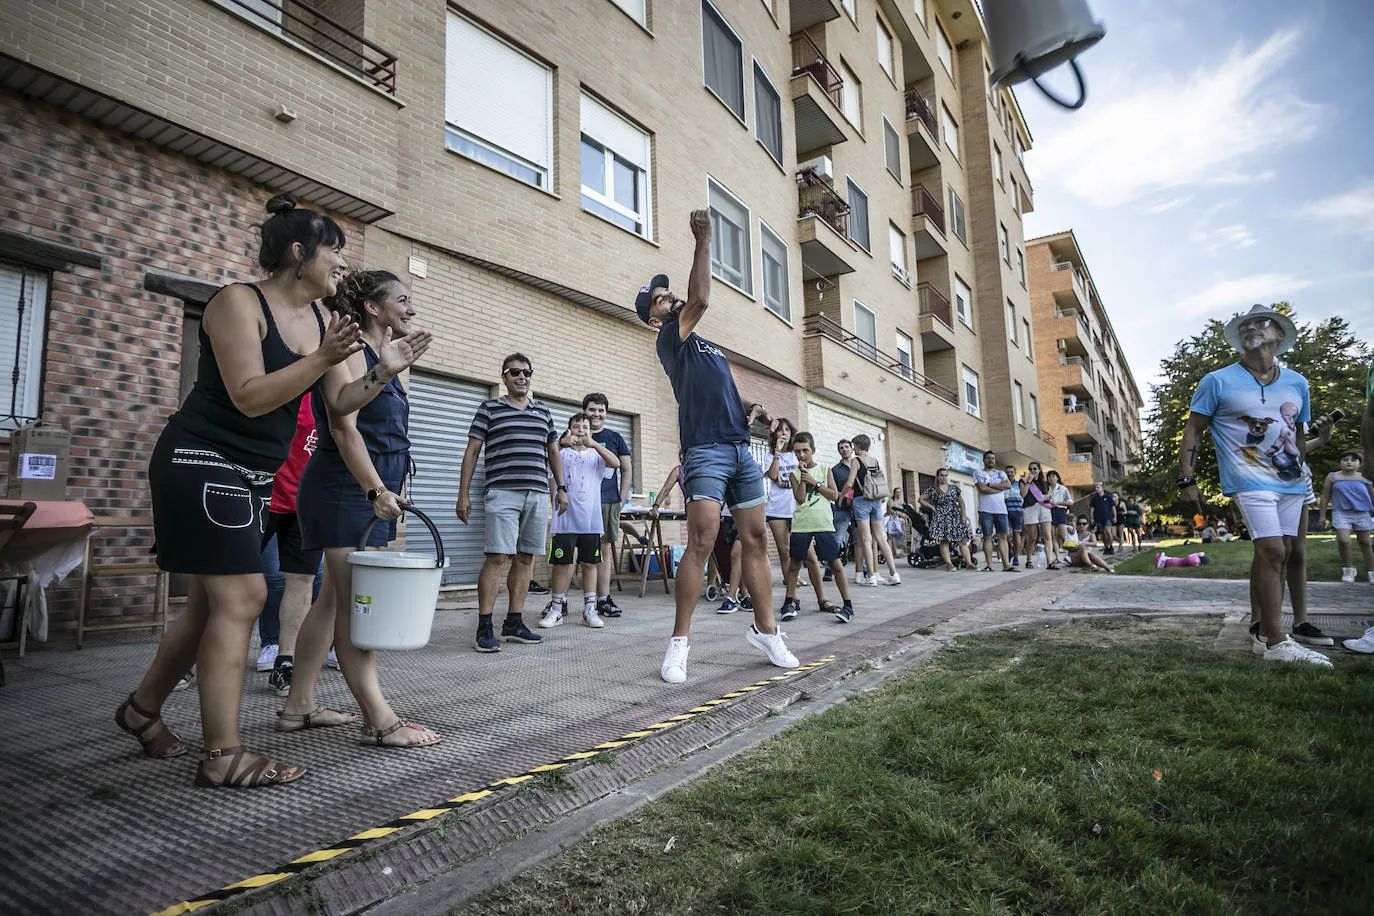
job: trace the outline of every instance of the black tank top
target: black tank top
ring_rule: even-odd
[[[249,417],[238,410],[227,392],[210,339],[202,324],[199,333],[200,351],[197,380],[183,405],[167,422],[212,446],[226,459],[254,471],[274,474],[284,462],[296,430],[301,394],[261,417]],[[291,365],[302,357],[290,350],[280,335],[265,297],[255,284],[245,284],[257,294],[267,325],[267,332],[261,343],[264,371],[270,374]],[[312,306],[323,339],[324,325],[318,310]]]

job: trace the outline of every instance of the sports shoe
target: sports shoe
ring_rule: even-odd
[[[327,667],[335,670],[339,670],[341,669],[336,652],[332,647],[327,655],[326,662]]]
[[[727,596],[722,602],[716,612],[719,614],[732,614],[737,613],[740,608],[738,603],[732,598]]]
[[[1301,662],[1315,665],[1321,667],[1334,667],[1331,661],[1322,654],[1314,650],[1303,647],[1291,638],[1287,638],[1277,645],[1266,649],[1263,656],[1265,661],[1286,662]]]
[[[269,676],[268,683],[269,689],[273,690],[279,697],[285,697],[289,695],[293,677],[294,666],[290,662],[275,667]]]
[[[829,582],[833,581],[833,572],[828,567],[823,574],[823,582]]]
[[[752,598],[747,595],[740,600],[739,605],[740,609],[752,611],[754,608]]]
[[[881,584],[889,586],[899,585],[902,582],[899,574],[894,572],[888,575],[881,576]]]
[[[869,587],[878,587],[880,584],[876,576],[867,575],[860,575],[856,577],[856,583],[858,586]]]
[[[1374,627],[1370,627],[1361,637],[1352,639],[1347,639],[1343,641],[1343,646],[1347,649],[1351,651],[1363,654],[1374,654]]]
[[[799,614],[799,604],[792,599],[788,598],[784,602],[780,610],[780,619],[784,621],[789,621],[795,619]]]
[[[500,650],[499,640],[495,637],[492,624],[489,619],[485,621],[480,620],[474,644],[476,651],[484,653],[494,653]]]
[[[503,623],[501,638],[505,641],[527,644],[536,644],[542,641],[542,637],[532,632],[526,627],[522,617],[507,617]]]
[[[593,628],[603,628],[605,625],[594,604],[584,606],[583,619],[584,625]]]
[[[193,668],[181,677],[177,684],[173,686],[173,691],[180,691],[185,690],[194,685],[196,681],[196,676],[194,668]]]
[[[1251,650],[1253,655],[1262,656],[1267,648],[1267,638],[1260,633],[1260,621],[1253,621],[1249,627],[1249,632],[1251,639]]]
[[[531,594],[535,594],[542,595],[550,593],[550,589],[537,582],[538,581],[531,580],[527,591]]]
[[[256,670],[259,672],[269,672],[273,670],[275,666],[275,661],[279,652],[279,646],[276,644],[269,644],[262,647],[256,662]]]
[[[762,634],[752,623],[746,634],[746,638],[749,643],[767,654],[770,662],[777,667],[786,668],[799,668],[799,661],[787,648],[785,644],[786,637],[780,630],[774,634]]]
[[[1155,568],[1160,569],[1165,568],[1166,553],[1162,552],[1157,552],[1155,559]]]
[[[852,621],[854,614],[852,606],[845,605],[834,612],[834,616],[837,621],[846,624]]]
[[[1341,582],[1346,583],[1354,583],[1356,576],[1356,568],[1346,568],[1342,568]]]
[[[1307,646],[1320,646],[1325,647],[1334,646],[1334,639],[1325,635],[1319,628],[1309,622],[1305,621],[1303,623],[1293,628],[1290,635],[1300,643]]]
[[[687,637],[673,637],[668,640],[668,645],[661,668],[661,677],[663,681],[670,683],[682,683],[686,681],[686,666],[690,647]]]
[[[1011,565],[1014,567],[1020,567],[1019,556],[1011,558]]]
[[[555,599],[550,599],[542,613],[538,626],[542,628],[551,628],[560,625],[563,621],[566,610],[566,602]]]
[[[604,599],[598,599],[597,606],[598,614],[603,617],[612,618],[619,618],[622,614],[622,610],[617,606],[612,598],[608,596]]]

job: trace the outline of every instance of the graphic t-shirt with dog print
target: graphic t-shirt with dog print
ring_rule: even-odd
[[[1223,493],[1228,496],[1238,492],[1261,491],[1282,494],[1305,494],[1299,447],[1302,434],[1297,424],[1311,422],[1309,385],[1304,376],[1283,366],[1272,384],[1262,386],[1246,368],[1238,363],[1206,374],[1194,394],[1189,411],[1211,418],[1210,429],[1216,449]]]

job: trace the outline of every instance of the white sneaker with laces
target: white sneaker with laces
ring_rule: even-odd
[[[256,670],[259,672],[268,672],[273,670],[280,647],[276,644],[270,644],[262,647],[256,662]]]
[[[894,573],[882,577],[882,585],[892,586],[899,585],[901,582],[900,574]]]
[[[857,586],[870,587],[876,587],[880,584],[873,575],[859,575],[855,577]]]
[[[758,631],[755,625],[751,625],[746,634],[747,641],[755,647],[763,651],[768,655],[770,663],[781,668],[799,668],[799,662],[795,655],[788,650],[785,643],[785,634],[780,631],[774,634],[764,634]]]
[[[1374,654],[1374,627],[1369,627],[1362,637],[1344,640],[1343,644],[1345,648],[1351,651],[1363,654]]]
[[[687,660],[690,649],[688,637],[671,637],[669,642],[661,668],[661,679],[669,683],[684,683],[687,678],[686,668]]]
[[[1292,638],[1285,638],[1282,642],[1273,647],[1267,648],[1263,656],[1265,661],[1284,662],[1302,662],[1323,667],[1334,667],[1330,660],[1321,653],[1302,646]]]
[[[565,613],[565,604],[552,599],[547,604],[543,612],[540,620],[538,626],[542,628],[551,628],[562,624]]]
[[[589,627],[594,628],[603,628],[605,625],[597,610],[595,603],[584,606],[583,616],[584,624]]]
[[[1343,566],[1341,580],[1344,583],[1354,583],[1356,578],[1356,568],[1344,568]]]

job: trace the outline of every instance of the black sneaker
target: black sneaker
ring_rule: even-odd
[[[599,616],[611,618],[619,618],[622,614],[622,610],[616,605],[611,597],[597,600],[597,612]]]
[[[845,605],[833,613],[835,618],[839,622],[847,624],[852,621],[854,614],[853,608],[849,605]]]
[[[751,597],[747,595],[740,600],[739,605],[742,610],[753,610],[754,606]]]
[[[827,567],[824,572],[822,578],[824,582],[833,582],[833,571]]]
[[[485,621],[480,621],[475,640],[475,650],[483,653],[494,653],[500,650],[499,640],[494,636],[493,625],[489,619]]]
[[[294,665],[291,663],[277,665],[269,675],[268,685],[279,697],[285,697],[289,695],[292,682]]]
[[[528,590],[529,594],[537,594],[542,595],[550,593],[550,589],[537,582],[538,581],[531,580]]]
[[[1314,625],[1306,621],[1291,629],[1291,636],[1300,643],[1310,646],[1316,646],[1329,647],[1334,645],[1334,640],[1326,635]]]
[[[529,644],[536,644],[542,641],[542,637],[532,632],[526,627],[522,618],[518,617],[508,617],[503,623],[501,638],[505,641]]]
[[[790,621],[799,617],[799,605],[791,598],[785,600],[781,608],[780,617],[782,621]]]

